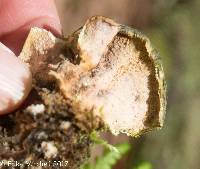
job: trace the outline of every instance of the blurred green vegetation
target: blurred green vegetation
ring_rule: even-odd
[[[133,167],[133,169],[152,169],[152,164],[148,162],[142,162],[142,163],[137,166],[138,167]]]
[[[133,169],[200,169],[200,127],[199,123],[200,119],[200,96],[199,92],[200,86],[200,23],[200,0],[100,0],[90,0],[86,1],[82,0],[62,0],[56,1],[63,26],[64,34],[69,34],[75,29],[80,27],[84,23],[86,19],[94,15],[103,15],[112,18],[118,22],[128,25],[138,29],[147,34],[150,39],[159,52],[163,62],[168,88],[168,97],[167,114],[163,130],[153,132],[136,139],[132,139],[124,138],[132,145],[133,149],[113,168],[118,169],[129,169],[133,167],[137,167]],[[119,140],[119,138],[113,138],[109,135],[109,140]],[[105,154],[100,158],[107,158]],[[146,161],[151,163],[142,163]]]
[[[144,138],[143,145],[138,153],[135,154],[136,158],[149,160],[154,164],[155,168],[178,169],[178,168],[185,169],[196,169],[200,168],[200,125],[199,127],[200,114],[199,110],[200,96],[199,92],[200,86],[200,45],[199,41],[200,35],[199,31],[200,29],[200,1],[196,0],[192,0],[188,1],[174,1],[170,8],[166,9],[162,12],[162,17],[159,18],[154,26],[146,30],[149,37],[159,51],[164,64],[164,66],[168,88],[168,99],[167,114],[165,126],[159,133],[150,134]],[[167,6],[168,1],[164,1],[166,2],[162,5]]]
[[[127,143],[123,143],[119,144],[114,147],[113,145],[109,145],[106,141],[99,137],[99,135],[95,132],[94,131],[91,135],[91,139],[93,140],[95,144],[99,144],[103,146],[103,154],[100,156],[96,157],[94,162],[88,161],[82,166],[81,165],[81,169],[112,169],[114,165],[118,162],[118,160],[122,159],[123,156],[130,150],[131,146],[131,145]],[[143,162],[132,168],[133,169],[152,169],[152,164],[148,162]]]
[[[108,149],[105,147],[103,155],[98,157],[95,159],[95,163],[94,165],[91,163],[87,163],[81,168],[84,169],[112,169],[112,168],[116,163],[118,160],[122,158],[122,156],[128,152],[130,148],[130,145],[126,143],[122,144],[120,144],[116,146],[116,149],[119,151],[115,151]]]

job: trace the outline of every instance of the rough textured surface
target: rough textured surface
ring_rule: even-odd
[[[90,140],[88,134],[82,130],[77,126],[77,122],[74,117],[70,109],[67,105],[66,100],[58,92],[47,90],[37,89],[33,89],[27,101],[28,104],[22,109],[13,114],[7,116],[1,117],[0,124],[0,158],[1,162],[4,160],[15,162],[16,161],[22,165],[21,169],[22,168],[28,168],[41,167],[42,164],[48,163],[49,167],[47,168],[69,168],[75,169],[79,168],[79,165],[85,161],[89,156],[89,150]],[[45,105],[45,111],[41,111],[36,114],[36,110],[38,106]],[[1,168],[17,168],[14,164],[9,167],[2,165]],[[71,123],[66,127],[62,127],[63,123]],[[64,164],[59,164],[59,161]],[[30,110],[33,109],[34,111]],[[58,166],[61,165],[62,167]]]
[[[81,30],[70,38],[71,42],[77,42],[77,45],[72,46],[72,50],[78,53],[80,60],[80,64],[73,64],[66,60],[56,71],[52,72],[52,74],[59,83],[59,87],[65,96],[72,101],[75,114],[85,114],[92,111],[96,115],[100,117],[113,134],[125,133],[132,136],[139,135],[152,129],[162,127],[164,119],[165,108],[166,106],[164,74],[156,51],[151,47],[149,39],[137,31],[133,29],[118,24],[104,17],[93,17],[87,21],[82,30]],[[104,39],[106,34],[107,34],[108,39]]]
[[[125,133],[129,135],[135,136],[163,125],[166,102],[165,101],[165,87],[163,71],[157,54],[152,48],[148,39],[144,36],[135,30],[118,24],[111,20],[100,16],[89,19],[83,27],[70,36],[65,39],[59,39],[55,37],[49,32],[45,30],[37,28],[32,28],[20,56],[20,58],[30,66],[34,80],[34,87],[26,102],[19,110],[12,114],[1,117],[0,124],[0,159],[10,160],[17,160],[22,163],[29,161],[33,162],[31,169],[39,162],[58,161],[67,162],[63,168],[77,169],[89,156],[89,147],[91,142],[89,136],[92,130],[106,129],[107,128],[114,134]],[[51,163],[48,168],[59,168]],[[29,166],[25,165],[21,168],[26,168]]]

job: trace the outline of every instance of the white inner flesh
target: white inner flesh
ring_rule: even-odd
[[[101,115],[113,134],[118,134],[119,132],[123,132],[129,134],[136,134],[145,127],[143,123],[145,118],[146,113],[148,109],[147,101],[149,96],[148,81],[148,77],[150,73],[145,63],[140,60],[139,56],[139,52],[135,48],[133,42],[126,38],[122,37],[115,37],[111,48],[106,55],[106,58],[102,57],[99,64],[95,70],[95,77],[92,77],[92,82],[86,90],[81,91],[80,100],[82,108],[89,108],[93,107],[94,111],[97,115]],[[87,80],[88,82],[88,77],[84,77],[81,81],[83,83]]]
[[[93,67],[97,65],[104,51],[106,51],[107,46],[108,44],[118,32],[118,28],[114,22],[113,24],[115,25],[112,25],[104,20],[105,19],[94,19],[84,26],[79,36],[78,43],[80,47],[82,52],[81,55],[81,59],[86,63],[90,62],[90,67]]]

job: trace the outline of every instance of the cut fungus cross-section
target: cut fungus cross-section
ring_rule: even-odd
[[[166,101],[166,93],[163,70],[157,53],[151,46],[150,42],[147,37],[135,30],[125,26],[116,23],[110,19],[100,16],[90,18],[83,27],[70,36],[65,40],[61,40],[55,37],[50,33],[45,30],[37,28],[33,28],[30,33],[20,56],[22,60],[29,63],[35,80],[47,85],[50,83],[49,79],[58,85],[59,89],[66,98],[70,100],[71,107],[75,115],[87,116],[87,113],[91,113],[101,119],[107,128],[114,134],[125,133],[132,136],[139,135],[154,128],[162,127],[165,113]],[[64,56],[59,55],[61,52]],[[39,43],[42,46],[38,47]],[[75,60],[79,60],[77,63]]]

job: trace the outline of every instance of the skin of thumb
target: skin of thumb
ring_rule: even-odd
[[[20,106],[21,102],[22,103],[29,93],[31,89],[32,84],[32,80],[31,73],[28,66],[15,56],[14,53],[1,43],[0,44],[0,115],[5,114],[11,112]]]

